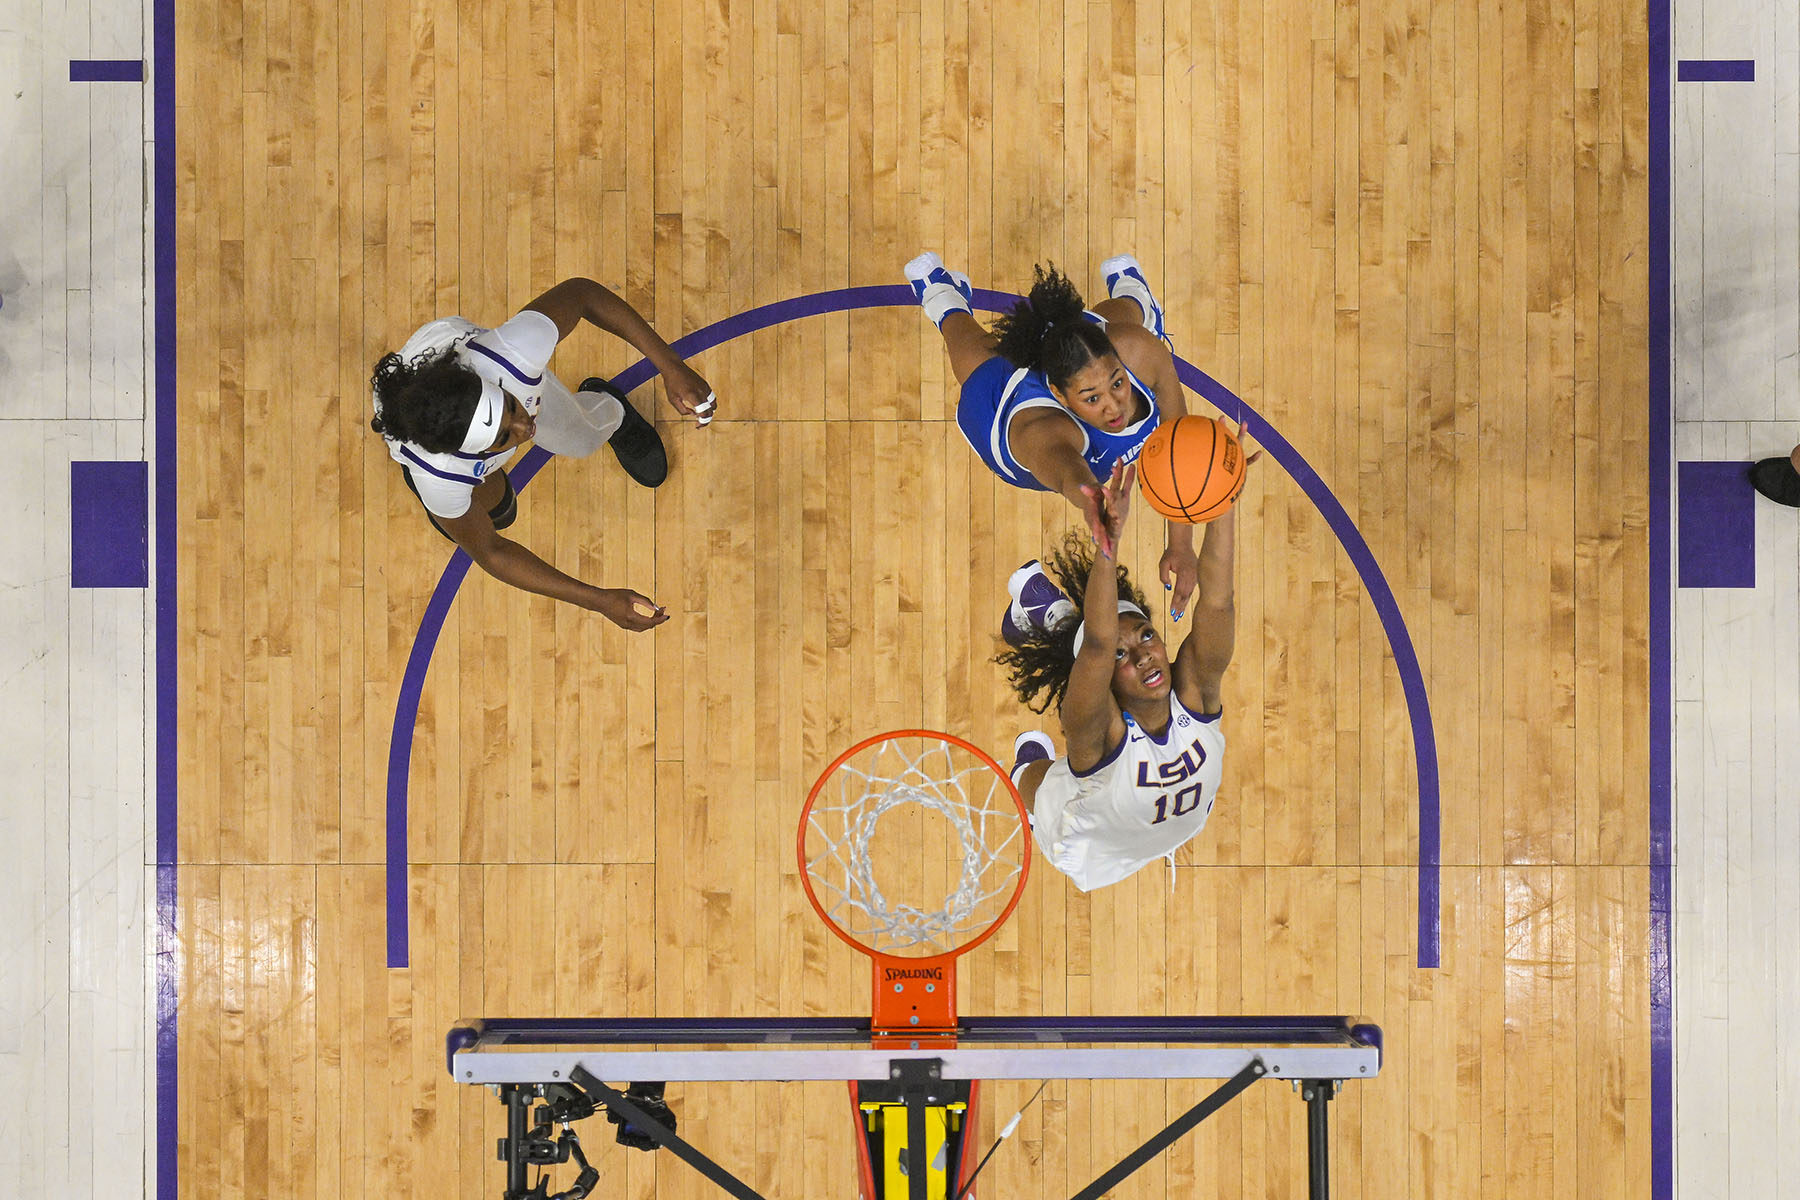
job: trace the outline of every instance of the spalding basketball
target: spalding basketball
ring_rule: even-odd
[[[1169,520],[1200,524],[1218,518],[1231,508],[1246,478],[1246,458],[1236,437],[1221,420],[1189,414],[1157,428],[1145,443],[1137,462],[1140,488],[1147,505]]]

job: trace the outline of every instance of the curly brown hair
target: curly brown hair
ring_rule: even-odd
[[[376,400],[376,413],[370,424],[373,432],[438,453],[459,451],[482,393],[481,377],[459,361],[453,351],[447,350],[406,360],[396,353],[386,354],[375,366],[370,381]]]
[[[1021,702],[1034,712],[1043,713],[1053,704],[1060,710],[1074,662],[1074,640],[1081,621],[1079,613],[1047,629],[1033,628],[1022,645],[1005,649],[992,660],[1008,670],[1008,682]],[[1042,563],[1047,574],[1078,606],[1084,594],[1095,563],[1095,550],[1090,536],[1080,529],[1071,529],[1060,544]],[[1145,596],[1130,579],[1126,567],[1117,566],[1119,596],[1147,613],[1151,611]]]

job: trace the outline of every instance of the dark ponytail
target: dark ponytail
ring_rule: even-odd
[[[1086,318],[1084,300],[1071,282],[1052,265],[1047,271],[1043,266],[1034,266],[1034,281],[1027,297],[994,323],[992,331],[998,338],[998,352],[1016,366],[1040,371],[1057,390],[1065,390],[1070,377],[1096,359],[1116,352],[1101,326]]]
[[[481,379],[449,350],[406,361],[397,353],[389,353],[377,362],[370,380],[377,410],[370,426],[376,433],[438,453],[460,451],[482,391]]]
[[[1006,649],[992,660],[1008,670],[1009,683],[1020,701],[1037,713],[1045,713],[1053,703],[1060,711],[1074,662],[1074,640],[1082,619],[1079,612],[1047,630],[1033,629],[1023,645]],[[1089,576],[1094,566],[1094,547],[1086,530],[1072,529],[1043,564],[1047,574],[1078,606],[1085,593]],[[1124,566],[1117,567],[1119,598],[1134,604],[1147,613],[1151,611],[1145,598],[1132,582]]]

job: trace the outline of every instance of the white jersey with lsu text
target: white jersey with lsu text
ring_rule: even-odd
[[[483,329],[460,317],[436,319],[414,333],[398,353],[407,360],[453,346],[457,360],[520,401],[527,413],[536,416],[546,389],[562,387],[546,367],[561,335],[552,318],[534,310],[523,310],[495,329]],[[468,512],[474,487],[512,458],[513,449],[492,455],[458,452],[441,453],[390,438],[386,440],[390,456],[408,470],[423,505],[439,518],[456,518]]]
[[[1119,882],[1159,858],[1167,857],[1201,831],[1214,805],[1221,778],[1224,739],[1218,715],[1204,716],[1189,710],[1171,692],[1169,724],[1160,737],[1150,734],[1125,714],[1126,734],[1120,745],[1090,771],[1074,773],[1066,757],[1055,760],[1039,784],[1033,806],[1033,830],[1049,861],[1085,892]]]

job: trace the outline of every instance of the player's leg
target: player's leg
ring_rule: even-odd
[[[966,381],[973,372],[994,355],[997,340],[974,319],[971,306],[972,286],[968,276],[948,269],[936,253],[927,252],[906,263],[904,272],[921,306],[943,336],[952,367],[959,384]]]
[[[1091,306],[1091,311],[1104,318],[1108,325],[1145,325],[1143,311],[1136,301],[1121,297],[1108,299]]]
[[[1109,299],[1094,306],[1094,311],[1111,322],[1117,321],[1143,325],[1169,345],[1163,309],[1152,293],[1139,263],[1132,255],[1124,254],[1109,258],[1102,263],[1101,272],[1107,288]]]
[[[959,384],[966,382],[973,373],[996,354],[997,339],[990,333],[968,312],[951,312],[938,327],[944,339],[953,372]]]
[[[1036,792],[1054,759],[1054,748],[1047,734],[1037,729],[1022,733],[1015,741],[1014,762],[1010,775],[1019,792],[1028,814],[1034,813]]]

